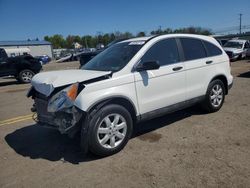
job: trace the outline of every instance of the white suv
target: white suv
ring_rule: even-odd
[[[80,131],[81,133],[81,145],[85,152],[89,150],[98,155],[104,156],[113,154],[119,151],[126,145],[133,131],[133,126],[136,122],[149,119],[169,113],[199,103],[209,112],[214,112],[220,109],[224,101],[225,96],[231,87],[233,82],[233,78],[230,72],[229,58],[215,39],[206,36],[183,34],[172,34],[149,37],[135,38],[120,42],[108,48],[88,62],[79,70],[68,70],[48,72],[37,74],[32,80],[32,86],[27,95],[32,97],[35,102],[32,111],[37,111],[37,120],[39,125],[51,127],[57,129],[62,133],[72,135]]]

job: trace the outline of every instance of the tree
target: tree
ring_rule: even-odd
[[[51,37],[47,36],[44,37],[44,40],[51,42],[54,48],[63,48],[65,45],[65,41],[62,35],[56,34],[52,36]]]
[[[54,48],[72,48],[74,42],[78,42],[79,43],[83,46],[87,48],[95,48],[99,43],[106,45],[116,39],[120,39],[131,38],[135,36],[131,33],[129,32],[125,32],[115,31],[117,32],[107,33],[103,34],[102,32],[98,32],[95,36],[87,35],[80,37],[82,36],[76,35],[68,35],[65,40],[62,35],[57,34],[52,36],[46,36],[45,35],[44,40],[51,42]],[[189,27],[176,29],[174,30],[170,28],[163,29],[160,27],[159,29],[151,31],[151,35],[163,34],[176,33],[190,33],[194,34],[211,35],[212,33],[210,29],[199,27],[195,27],[191,26]],[[137,38],[138,37],[146,36],[146,32],[141,31],[136,34]]]
[[[146,36],[146,33],[144,32],[140,32],[138,33],[137,33],[136,37],[142,37]]]
[[[73,47],[73,43],[75,42],[75,37],[72,35],[68,35],[66,38],[66,48],[70,48],[69,49]]]

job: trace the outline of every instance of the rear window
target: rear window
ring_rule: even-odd
[[[211,43],[206,41],[203,41],[204,46],[205,45],[207,52],[208,56],[212,56],[221,55],[222,53],[221,49],[218,48],[218,47]]]
[[[184,53],[185,59],[186,60],[193,60],[203,58],[207,56],[206,52],[201,40],[192,38],[180,38]]]

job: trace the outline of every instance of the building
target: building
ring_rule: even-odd
[[[78,42],[75,42],[73,43],[74,49],[78,49],[82,48],[82,44],[81,46]]]
[[[29,54],[35,57],[36,56],[48,55],[49,57],[53,58],[52,47],[51,43],[46,41],[39,41],[35,40],[37,41],[0,41],[0,48],[3,48],[7,50],[10,49],[15,49],[15,50],[19,48],[22,49],[28,48],[30,50]]]

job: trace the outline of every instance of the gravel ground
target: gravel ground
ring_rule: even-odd
[[[245,60],[232,63],[232,72],[234,76],[234,86],[226,98],[224,106],[219,112],[211,114],[205,114],[195,107],[190,108],[136,125],[133,137],[125,148],[118,154],[101,159],[91,155],[83,155],[79,149],[79,140],[69,138],[55,131],[38,127],[30,120],[12,124],[0,126],[0,187],[221,187],[249,187],[250,183],[250,60]],[[30,84],[19,85],[12,79],[0,79],[0,121],[22,115],[30,114],[31,100],[24,97]],[[44,66],[44,71],[51,70],[78,68],[79,62],[57,64],[53,63]]]

